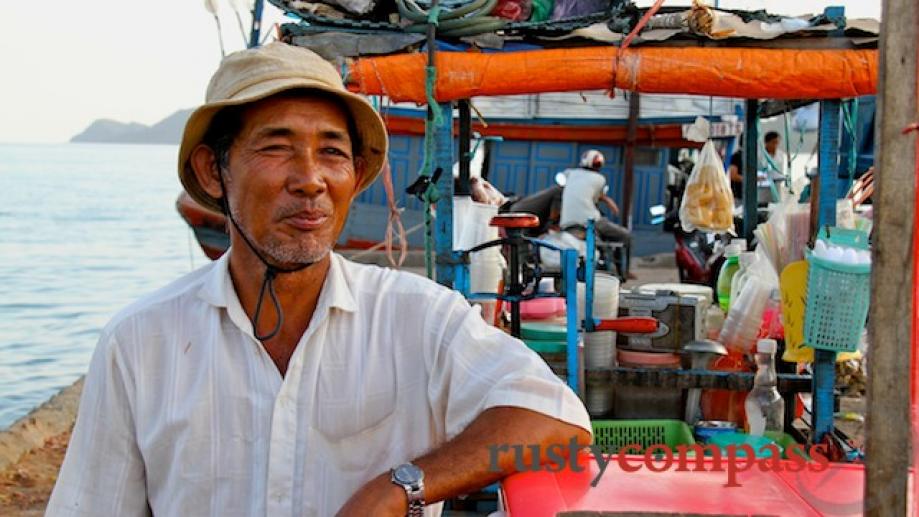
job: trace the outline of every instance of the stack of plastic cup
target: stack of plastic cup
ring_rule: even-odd
[[[610,369],[614,366],[616,334],[615,332],[594,332],[584,334],[585,352],[585,368],[590,369]],[[594,319],[609,319],[618,317],[619,293],[619,279],[609,275],[595,274],[594,291],[593,314]],[[580,320],[585,317],[586,301],[586,286],[582,283],[578,283],[578,316]]]
[[[617,317],[619,304],[619,291],[620,283],[618,278],[610,275],[602,274],[595,274],[594,287],[593,317],[598,319],[611,318]],[[579,319],[583,319],[585,315],[586,303],[586,284],[582,283],[578,283],[577,287],[578,305],[578,313]]]
[[[752,273],[745,281],[738,294],[737,299],[731,301],[730,310],[722,328],[719,341],[729,348],[738,348],[748,352],[752,349],[757,340],[765,308],[770,298],[772,290],[768,284]]]
[[[616,332],[603,331],[603,332],[584,333],[585,355],[585,368],[593,370],[610,370],[614,365],[616,347],[615,349]]]

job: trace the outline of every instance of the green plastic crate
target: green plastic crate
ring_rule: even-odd
[[[696,443],[690,428],[685,422],[678,420],[598,420],[592,422],[594,434],[594,443],[600,446],[604,453],[609,454],[618,453],[621,448],[627,445],[637,444],[641,446],[641,454],[648,447],[654,445],[666,445],[671,448],[681,445],[692,445]]]

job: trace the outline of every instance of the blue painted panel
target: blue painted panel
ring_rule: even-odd
[[[518,194],[523,195],[527,194],[526,181],[530,168],[530,142],[520,141],[495,142],[493,146],[488,179],[497,189],[506,194]]]
[[[666,186],[665,170],[660,168],[644,167],[635,167],[636,194],[634,199],[633,224],[633,229],[640,230],[653,230],[659,227],[652,224],[649,207],[665,203],[664,193]]]
[[[536,192],[555,184],[555,176],[558,172],[571,167],[577,164],[576,149],[574,143],[562,142],[531,142],[531,159],[530,174],[528,175],[527,188],[528,193]]]
[[[419,137],[401,136],[392,136],[390,140],[390,147],[389,158],[393,177],[394,193],[399,206],[412,210],[422,210],[422,204],[417,198],[406,196],[405,189],[416,179],[423,160],[423,139]],[[358,197],[358,202],[374,205],[386,205],[387,201],[381,177],[374,184]]]

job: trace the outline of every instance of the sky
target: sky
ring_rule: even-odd
[[[194,107],[202,102],[209,77],[218,66],[221,56],[216,25],[203,0],[149,0],[142,3],[136,0],[51,0],[44,2],[0,0],[0,61],[4,70],[0,82],[0,142],[33,143],[63,143],[98,118],[153,124],[179,109]],[[752,9],[765,8],[771,12],[792,15],[821,12],[826,5],[844,5],[849,17],[880,17],[880,0],[720,0],[720,7]],[[245,5],[248,0],[216,0],[219,9],[224,45],[228,52],[245,47],[232,5]],[[284,20],[282,14],[266,2],[265,26]],[[664,5],[690,5],[690,0],[668,0]],[[650,5],[652,0],[639,0],[638,5]],[[248,14],[244,13],[244,22],[248,27]]]

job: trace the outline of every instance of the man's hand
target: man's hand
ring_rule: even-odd
[[[337,513],[337,517],[364,517],[368,516],[393,517],[403,517],[407,514],[408,506],[408,500],[405,490],[391,482],[389,472],[375,478],[355,493]]]

